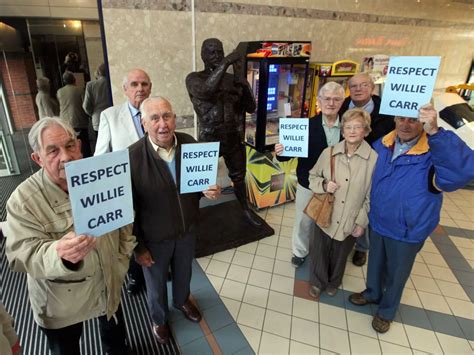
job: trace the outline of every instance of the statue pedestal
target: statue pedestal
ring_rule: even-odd
[[[274,231],[266,222],[257,215],[255,215],[263,224],[257,227],[249,223],[243,214],[241,207],[238,201],[234,199],[229,201],[200,208],[200,223],[196,245],[195,254],[196,258],[205,256],[236,247],[273,235]]]

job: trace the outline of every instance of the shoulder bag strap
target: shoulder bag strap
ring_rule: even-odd
[[[334,181],[335,162],[335,158],[333,154],[333,146],[331,146],[330,151],[330,163],[331,177],[331,181],[335,182]]]

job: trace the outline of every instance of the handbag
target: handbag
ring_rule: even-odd
[[[326,228],[330,226],[331,222],[331,218],[334,205],[334,194],[325,192],[327,193],[314,193],[311,199],[306,207],[304,211],[319,227]],[[335,158],[332,153],[333,153],[333,147],[331,147],[330,152],[331,157],[330,161],[331,181],[334,181],[334,170]]]

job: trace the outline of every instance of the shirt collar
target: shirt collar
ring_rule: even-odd
[[[363,140],[358,148],[354,153],[353,155],[357,155],[364,159],[369,159],[372,149],[370,145],[364,140]],[[345,140],[343,140],[335,145],[333,151],[333,155],[340,154],[345,154]]]
[[[332,127],[328,127],[327,124],[326,120],[328,119],[326,117],[323,113],[322,118],[323,118],[322,122],[323,126],[324,126],[330,129],[333,128],[339,128],[340,126],[340,120],[338,115],[335,121],[333,126]]]
[[[410,148],[414,147],[417,143],[421,136],[422,135],[417,136],[411,140],[407,142],[402,143],[397,135],[395,138],[396,145],[397,144],[403,146],[407,146]]]
[[[130,112],[133,118],[134,117],[140,112],[137,108],[136,108],[129,102],[128,103],[128,107]]]
[[[164,148],[160,147],[154,143],[148,135],[148,139],[154,150],[155,151],[161,156],[159,157],[165,157],[170,158],[173,156],[177,146],[177,138],[175,134],[173,136],[174,142],[173,140],[173,145],[169,151]]]
[[[370,114],[372,114],[373,110],[374,110],[375,106],[373,99],[372,98],[363,106],[358,108],[361,108]],[[349,106],[349,110],[350,109],[357,107],[351,99]]]

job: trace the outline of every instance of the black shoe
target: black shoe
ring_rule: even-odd
[[[243,212],[244,215],[248,222],[254,226],[258,227],[262,225],[261,221],[248,209],[244,209]]]
[[[357,266],[362,266],[366,263],[367,257],[367,253],[356,250],[355,251],[352,259],[352,263]]]
[[[158,325],[154,324],[152,328],[152,331],[155,338],[160,344],[168,344],[169,340],[169,335],[170,331],[168,326],[166,323],[162,325]]]
[[[142,284],[135,279],[131,278],[130,277],[127,286],[127,293],[131,295],[136,295],[140,291]]]
[[[292,260],[291,258],[291,263],[293,267],[297,268],[301,266],[304,262],[305,260],[304,256],[303,258],[293,255]]]
[[[199,310],[191,301],[187,300],[185,304],[179,307],[175,305],[174,307],[182,312],[187,319],[193,322],[198,323],[202,320],[202,316]]]

